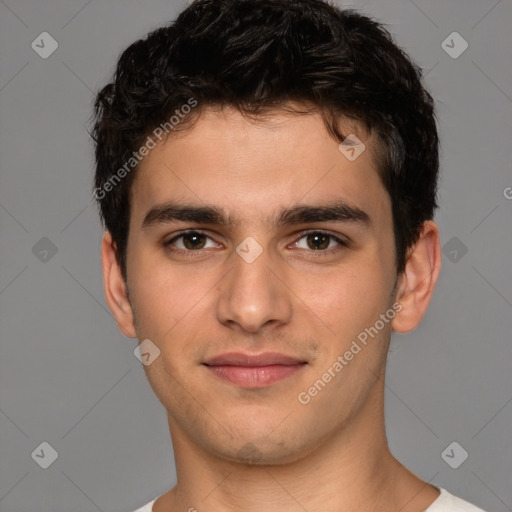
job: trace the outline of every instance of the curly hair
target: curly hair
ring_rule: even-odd
[[[417,241],[424,221],[432,219],[437,206],[438,152],[439,143],[432,97],[421,84],[422,73],[380,23],[351,9],[343,10],[323,0],[196,0],[172,22],[130,45],[120,56],[113,80],[98,93],[94,105],[94,126],[91,135],[94,140],[96,164],[94,190],[103,223],[112,236],[121,270],[126,281],[126,254],[130,215],[130,191],[137,168],[136,153],[151,133],[187,104],[196,106],[190,114],[181,116],[174,130],[191,128],[204,106],[229,106],[237,108],[243,115],[258,116],[280,109],[288,109],[294,103],[305,108],[292,110],[303,114],[313,109],[320,113],[329,134],[340,143],[344,138],[339,125],[342,119],[356,120],[377,136],[379,176],[391,199],[395,242],[397,274],[404,271],[408,250]],[[125,165],[130,160],[133,171]]]

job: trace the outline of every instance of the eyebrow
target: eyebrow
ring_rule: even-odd
[[[289,208],[281,209],[274,217],[271,223],[273,228],[301,224],[324,222],[346,222],[359,224],[363,227],[371,227],[371,221],[370,216],[360,208],[349,204],[343,201],[337,201],[333,203],[312,205],[297,204]],[[182,221],[221,226],[231,226],[238,224],[220,208],[213,206],[198,206],[187,204],[168,202],[153,207],[147,212],[142,223],[142,230],[158,225],[170,223],[176,221]]]

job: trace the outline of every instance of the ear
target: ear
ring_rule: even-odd
[[[405,268],[400,276],[396,300],[401,304],[402,308],[395,317],[392,323],[392,329],[403,334],[414,330],[420,323],[427,309],[433,294],[439,275],[441,267],[441,251],[438,227],[433,221],[426,221],[423,225],[419,239],[409,251]]]
[[[127,294],[127,290],[117,258],[117,249],[109,231],[105,231],[102,241],[102,267],[104,290],[106,301],[115,318],[119,328],[125,336],[133,338],[137,336],[134,325],[132,308]]]

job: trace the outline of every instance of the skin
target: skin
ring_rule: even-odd
[[[367,148],[355,161],[349,161],[338,149],[338,143],[329,136],[319,114],[298,115],[279,112],[259,121],[247,120],[236,109],[204,109],[194,127],[160,144],[142,161],[131,192],[131,213],[127,257],[127,284],[123,280],[110,234],[106,232],[101,246],[106,300],[125,336],[152,340],[162,353],[144,369],[153,390],[166,409],[177,469],[177,485],[156,501],[153,511],[321,511],[423,512],[439,495],[439,491],[406,469],[390,453],[386,439],[383,413],[385,366],[391,331],[406,333],[417,327],[427,309],[439,274],[441,257],[438,228],[433,221],[425,222],[421,236],[409,252],[405,272],[396,276],[391,201],[378,176],[375,159],[375,140],[356,124],[346,127],[345,133],[355,133]],[[245,389],[216,377],[202,364],[207,358],[233,351],[256,353],[275,351],[300,358],[308,363],[296,374],[261,389]],[[368,213],[370,223],[328,221],[276,227],[270,222],[278,210],[299,204],[318,205],[339,199]],[[153,206],[173,200],[199,206],[213,205],[223,209],[235,222],[228,226],[176,221],[141,228],[145,215]],[[299,402],[297,396],[311,387],[364,330],[376,322],[397,301],[402,309],[307,405]],[[253,237],[263,249],[260,257],[248,264],[235,250],[248,237]],[[190,229],[201,230],[200,250],[193,248],[190,237],[175,239],[173,247],[189,253],[173,253],[164,244]],[[346,248],[331,238],[316,240],[303,231],[326,232],[349,243]]]

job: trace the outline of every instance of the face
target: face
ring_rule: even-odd
[[[319,114],[303,116],[277,113],[268,119],[256,122],[244,119],[236,110],[204,110],[195,127],[154,148],[142,163],[132,187],[130,228],[127,253],[128,287],[139,340],[150,338],[161,354],[144,369],[155,393],[168,412],[172,438],[185,439],[211,454],[231,460],[242,460],[247,446],[255,446],[260,462],[281,463],[298,459],[341,432],[375,397],[376,378],[384,367],[391,329],[396,276],[391,201],[378,176],[374,156],[375,143],[359,126],[346,126],[345,133],[355,133],[367,147],[355,160],[347,158],[327,132]]]

